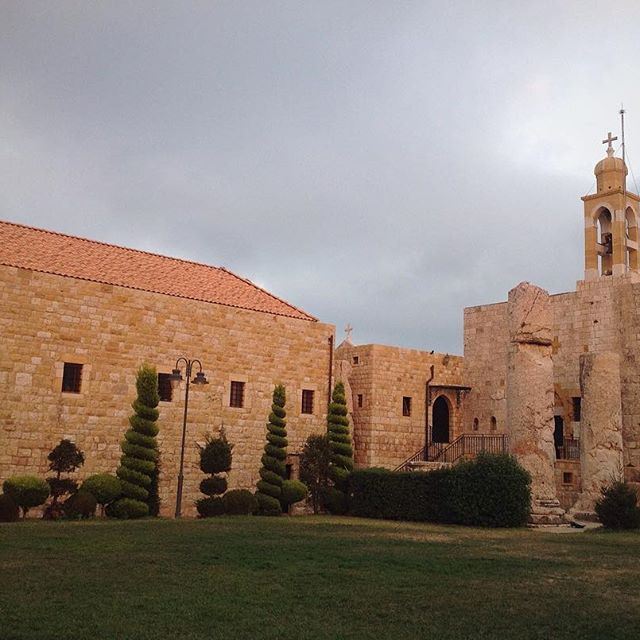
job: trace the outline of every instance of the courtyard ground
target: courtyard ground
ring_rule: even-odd
[[[563,535],[529,530],[488,530],[325,517],[268,518],[226,517],[202,521],[151,520],[134,522],[101,521],[59,523],[38,521],[0,525],[0,639],[223,639],[248,638],[299,639],[398,638],[637,639],[640,632],[640,534],[591,531]]]

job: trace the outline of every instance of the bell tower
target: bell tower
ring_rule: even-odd
[[[582,197],[584,208],[585,238],[585,280],[593,280],[603,277],[617,276],[640,271],[638,257],[638,216],[640,209],[640,197],[626,190],[626,178],[628,171],[624,160],[614,156],[613,141],[618,140],[609,133],[603,144],[607,144],[607,157],[596,164],[594,171],[597,183],[596,193]]]

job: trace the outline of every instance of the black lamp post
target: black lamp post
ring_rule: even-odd
[[[179,383],[183,379],[179,365],[182,360],[186,366],[186,385],[184,411],[179,471],[175,515],[176,519],[181,516],[181,506],[183,486],[183,473],[186,432],[188,405],[190,381],[191,378],[193,365],[197,365],[199,369],[191,383],[200,385],[209,384],[202,370],[202,366],[199,360],[195,359],[193,360],[181,357],[176,361],[176,365],[171,374],[171,380]]]

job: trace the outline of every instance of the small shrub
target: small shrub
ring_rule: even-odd
[[[136,519],[148,516],[149,514],[149,508],[147,504],[139,500],[124,497],[117,500],[109,505],[105,513],[111,517],[122,519]]]
[[[12,497],[6,494],[0,494],[0,522],[16,522],[19,518],[19,508],[18,506]]]
[[[309,493],[308,488],[303,482],[296,480],[285,480],[282,484],[280,500],[284,509],[286,509],[290,506],[305,499]]]
[[[233,515],[249,515],[253,514],[257,511],[258,505],[255,496],[249,491],[245,489],[228,491],[223,497],[224,510],[226,514]]]
[[[597,515],[604,527],[611,529],[633,529],[640,528],[640,509],[637,503],[638,497],[634,489],[624,482],[615,482],[602,490],[602,496],[595,506],[595,510]]]
[[[321,495],[328,485],[332,451],[331,444],[327,435],[310,435],[305,443],[302,453],[300,463],[300,479],[308,486],[311,498],[314,514],[319,512],[321,505]]]
[[[87,477],[81,486],[81,491],[85,491],[89,493],[94,497],[101,508],[101,513],[104,517],[106,506],[118,498],[122,492],[122,488],[121,481],[115,476],[105,473],[103,474],[97,474]]]
[[[87,491],[79,490],[78,492],[72,495],[64,502],[62,506],[66,517],[72,519],[84,519],[92,517],[95,513],[97,503],[95,497]]]
[[[46,481],[34,476],[25,475],[27,476],[15,476],[6,480],[3,484],[3,489],[4,493],[9,495],[22,510],[23,519],[26,516],[30,508],[44,504],[50,493],[49,485]]]
[[[199,517],[204,518],[219,516],[224,514],[225,510],[223,499],[220,497],[216,496],[214,497],[208,497],[202,498],[196,501],[196,507],[199,514]]]

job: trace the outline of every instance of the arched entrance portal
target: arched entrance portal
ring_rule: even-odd
[[[438,443],[448,443],[450,440],[450,413],[448,401],[444,396],[439,396],[433,404],[433,409],[432,416],[433,420],[432,435],[432,441]]]

